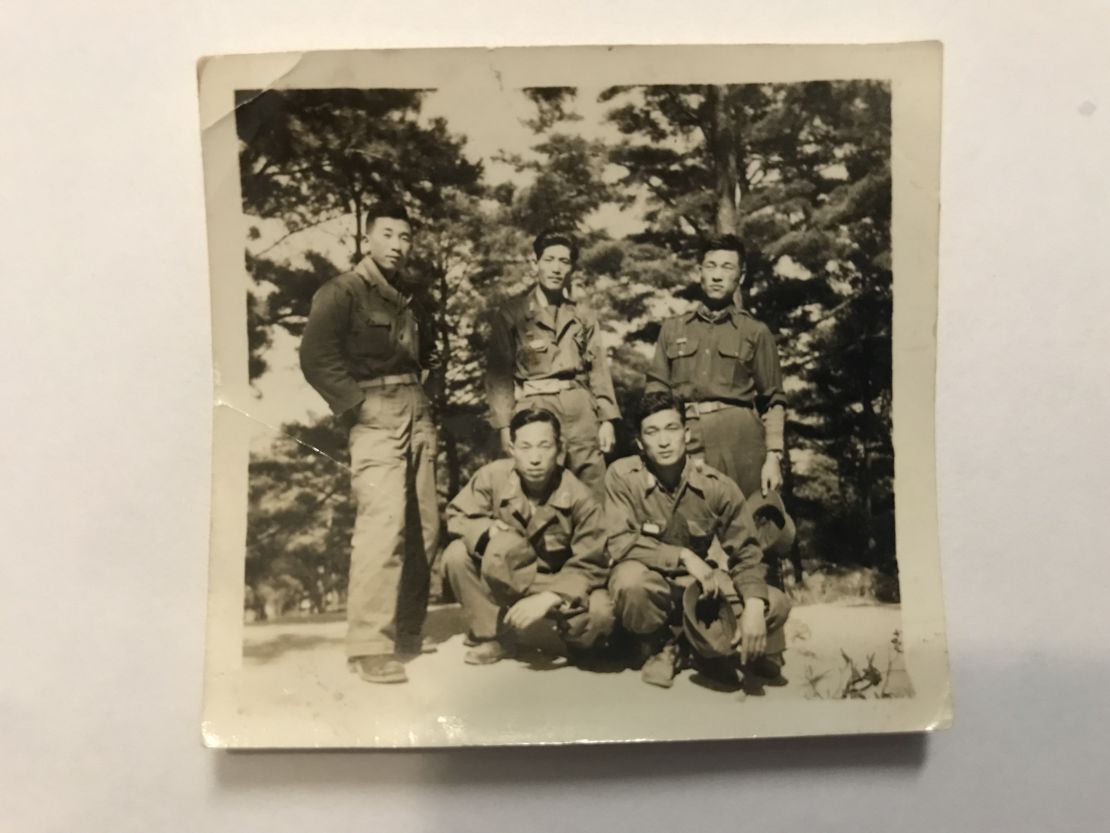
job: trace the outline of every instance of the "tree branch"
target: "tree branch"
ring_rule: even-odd
[[[256,253],[252,253],[252,257],[258,258],[263,256],[290,237],[299,233],[339,218],[344,215],[338,214],[330,216],[311,222],[293,229],[284,234],[264,249]]]

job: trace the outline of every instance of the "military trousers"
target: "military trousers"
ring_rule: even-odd
[[[348,587],[346,652],[349,657],[392,653],[397,648],[410,651],[420,640],[428,603],[430,564],[436,552],[439,529],[439,515],[435,473],[437,438],[425,393],[419,385],[409,384],[369,389],[349,436],[352,485],[356,506]]]
[[[746,497],[761,492],[761,472],[766,456],[765,433],[761,418],[752,407],[728,406],[714,412],[688,416],[687,424],[692,438],[687,451],[694,456],[701,456],[709,465],[725,474],[736,483]]]
[[[641,637],[654,636],[667,627],[681,628],[682,593],[695,579],[690,574],[665,575],[637,561],[625,559],[614,566],[610,577],[609,588],[616,614],[621,624],[628,632]],[[774,587],[768,587],[768,598],[765,613],[767,632],[766,655],[779,654],[786,649],[784,626],[790,611],[790,602],[783,592]],[[729,578],[727,582],[732,591],[725,596],[739,620],[745,604]]]
[[[443,557],[444,569],[456,597],[461,603],[471,637],[479,641],[487,641],[502,635],[502,618],[506,609],[496,603],[488,586],[481,575],[480,560],[469,553],[462,539],[456,539],[446,547]],[[557,614],[553,617],[560,637],[567,646],[575,649],[588,650],[595,647],[612,632],[615,622],[613,607],[606,588],[597,588],[590,593],[586,610],[570,610],[566,615]],[[540,573],[526,593],[521,594],[521,598],[545,591],[548,587],[553,575]]]
[[[596,404],[593,395],[585,387],[574,387],[569,389],[549,394],[531,394],[517,399],[515,409],[519,410],[526,406],[549,410],[559,419],[566,457],[564,465],[570,471],[599,497],[604,495],[605,460],[599,446],[598,434],[600,426]]]

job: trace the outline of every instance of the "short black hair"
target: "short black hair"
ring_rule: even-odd
[[[732,251],[738,254],[738,264],[742,267],[745,260],[746,251],[744,245],[735,234],[723,234],[703,239],[699,245],[698,264],[702,263],[709,252],[716,251]]]
[[[404,204],[398,201],[383,200],[370,205],[366,211],[365,229],[369,230],[375,220],[384,218],[389,219],[401,220],[411,225],[411,220]]]
[[[636,411],[636,425],[638,434],[644,420],[653,414],[669,410],[677,411],[683,424],[686,424],[686,414],[685,401],[678,395],[670,391],[656,391],[643,394],[640,399]]]
[[[546,249],[553,246],[565,246],[569,251],[572,265],[577,265],[579,251],[577,243],[570,235],[559,232],[547,231],[540,234],[534,239],[532,247],[537,259],[541,257]]]
[[[552,426],[556,441],[561,440],[561,423],[554,413],[544,408],[526,407],[514,413],[509,424],[510,438],[515,441],[517,432],[526,425],[534,423],[546,423]]]

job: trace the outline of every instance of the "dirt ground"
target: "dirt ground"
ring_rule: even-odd
[[[549,653],[532,652],[485,667],[465,665],[461,610],[454,604],[431,609],[426,633],[437,642],[437,652],[420,656],[408,662],[408,684],[371,686],[347,670],[343,652],[344,621],[295,621],[244,626],[243,669],[234,677],[236,712],[206,726],[208,737],[220,736],[222,745],[298,745],[308,734],[311,745],[332,746],[352,742],[389,745],[448,745],[488,736],[500,742],[565,738],[568,727],[583,727],[582,737],[592,737],[591,725],[602,726],[616,704],[623,712],[665,716],[674,707],[734,723],[748,698],[782,701],[840,697],[851,673],[842,651],[862,669],[871,654],[884,682],[867,690],[866,696],[910,694],[910,682],[892,639],[901,625],[900,606],[842,602],[796,606],[788,622],[786,663],[777,686],[749,679],[739,688],[715,685],[691,670],[683,671],[670,691],[643,684],[637,671],[615,665],[584,671]],[[556,647],[541,631],[531,641]],[[235,725],[235,737],[230,737],[216,725]]]

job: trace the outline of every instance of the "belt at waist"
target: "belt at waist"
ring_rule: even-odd
[[[373,379],[358,382],[359,387],[364,390],[391,386],[410,385],[418,385],[420,382],[419,377],[413,373],[404,373],[384,376]]]
[[[695,418],[703,414],[713,413],[728,408],[733,407],[748,410],[753,410],[755,406],[751,403],[725,401],[719,400],[702,400],[698,401],[688,401],[686,404],[686,412],[687,418]]]
[[[563,391],[581,387],[581,383],[577,379],[559,378],[549,378],[545,379],[523,380],[515,383],[515,391],[517,396],[523,396],[558,393]]]

